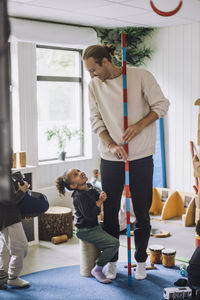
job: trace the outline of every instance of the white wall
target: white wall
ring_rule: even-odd
[[[146,68],[154,74],[162,89],[166,97],[170,100],[171,104],[168,114],[164,119],[166,161],[167,183],[167,187],[189,192],[193,190],[194,181],[190,145],[191,140],[197,144],[197,129],[198,107],[194,106],[196,99],[200,97],[200,23],[195,24],[185,25],[157,29],[150,42],[152,47],[155,51],[151,61],[146,61]]]

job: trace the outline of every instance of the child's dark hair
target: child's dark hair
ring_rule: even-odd
[[[70,186],[71,182],[70,184],[68,177],[68,172],[66,171],[63,175],[57,178],[56,183],[56,189],[58,190],[59,194],[64,195],[65,195],[65,189],[67,188],[68,190],[72,190],[72,188]]]
[[[197,235],[199,235],[200,237],[200,220],[198,220],[196,226],[196,231]]]

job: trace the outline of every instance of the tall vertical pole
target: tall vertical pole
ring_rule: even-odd
[[[127,227],[127,239],[128,259],[128,286],[132,286],[131,265],[131,243],[130,222],[130,197],[129,176],[129,163],[128,159],[125,163],[125,178],[126,198],[126,207]],[[128,127],[128,104],[127,99],[128,101],[127,94],[127,86],[126,65],[126,36],[123,32],[121,35],[122,45],[122,65],[123,85],[123,100],[124,120],[124,132]],[[126,143],[125,145],[124,143],[124,148],[128,155],[128,143]]]
[[[12,160],[11,159],[12,155],[11,146],[11,135],[10,112],[9,84],[9,77],[8,54],[8,41],[10,30],[9,21],[7,11],[7,0],[0,0],[0,203],[9,203],[11,200],[11,194],[10,192],[11,188],[10,184]]]

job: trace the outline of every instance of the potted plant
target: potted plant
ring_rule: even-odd
[[[79,138],[83,135],[82,130],[79,130],[71,129],[66,125],[64,125],[60,127],[53,127],[52,129],[48,129],[44,132],[47,136],[47,140],[51,142],[52,138],[56,138],[57,139],[58,147],[59,159],[61,160],[65,160],[66,156],[66,147],[67,139],[69,143],[73,137],[78,136]]]

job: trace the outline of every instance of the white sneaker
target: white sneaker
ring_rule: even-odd
[[[147,275],[146,272],[146,263],[144,262],[139,262],[141,263],[137,263],[135,275],[135,279],[140,280],[141,280],[145,279]]]
[[[7,285],[9,286],[22,287],[20,288],[25,287],[29,285],[29,282],[24,280],[19,277],[18,277],[14,279],[8,279],[7,281]]]
[[[109,262],[106,267],[106,273],[105,271],[106,278],[113,280],[116,279],[116,262]]]

